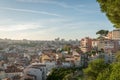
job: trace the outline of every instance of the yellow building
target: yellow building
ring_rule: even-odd
[[[47,54],[42,54],[40,57],[40,62],[43,63],[49,62],[56,61],[56,55],[53,53],[45,53]]]
[[[120,29],[116,29],[112,31],[112,39],[116,40],[120,40]]]

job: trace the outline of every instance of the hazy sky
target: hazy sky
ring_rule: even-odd
[[[20,39],[24,39],[41,40],[51,40],[57,37],[63,38],[66,39],[80,39],[86,36],[89,36],[93,38],[96,37],[96,31],[100,30],[101,29],[106,29],[111,30],[113,29],[112,25],[104,14],[100,12],[100,9],[98,3],[95,1],[97,0],[0,0],[0,38]]]

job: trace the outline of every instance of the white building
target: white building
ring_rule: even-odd
[[[24,79],[26,79],[29,75],[29,77],[33,77],[33,80],[46,80],[46,65],[44,64],[38,63],[34,63],[32,64],[25,69],[24,72]]]
[[[46,64],[45,62],[46,68],[46,72],[48,73],[54,68],[56,68],[56,62],[47,62]]]
[[[96,52],[96,55],[91,55],[91,57],[89,57],[89,60],[90,62],[97,59],[105,59],[103,60],[107,63],[111,63],[115,61],[115,55],[112,53],[101,53],[97,54]]]
[[[11,79],[15,76],[20,75],[18,76],[23,76],[23,73],[21,72],[12,72],[4,74],[6,75],[6,77]]]
[[[0,69],[0,80],[4,79],[6,77],[5,73],[6,72]]]

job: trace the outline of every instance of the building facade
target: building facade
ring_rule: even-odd
[[[112,39],[116,40],[120,40],[120,29],[116,29],[112,31]]]
[[[92,48],[92,39],[88,37],[84,37],[86,38],[81,39],[80,43],[80,47],[81,49],[84,53],[90,51]]]
[[[25,69],[24,72],[24,79],[30,80],[28,79],[31,78],[34,80],[46,80],[46,65],[44,64],[39,63],[36,63],[32,64]]]
[[[120,29],[116,29],[112,31],[110,31],[107,35],[107,39],[120,40]]]
[[[113,52],[114,53],[119,50],[120,46],[119,44],[119,40],[115,40],[107,39],[100,39],[96,40],[92,40],[92,47],[94,50],[98,50],[98,51],[102,49],[107,53]]]

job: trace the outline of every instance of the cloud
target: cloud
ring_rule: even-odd
[[[69,5],[62,1],[59,2],[56,0],[57,1],[53,0],[16,0],[20,2],[25,2],[36,3],[40,3],[51,4],[58,5],[65,8],[73,8],[73,6]],[[80,4],[82,5],[76,5],[79,7],[83,7],[85,5]]]
[[[37,11],[33,10],[23,9],[12,8],[4,7],[0,7],[0,9],[9,10],[14,11],[25,12],[29,13],[42,14],[48,15],[52,16],[61,17],[61,15],[56,14],[43,11]]]
[[[49,29],[54,28],[58,28],[56,25],[62,24],[66,22],[68,22],[68,20],[61,18],[54,18],[50,19],[52,18],[48,19],[42,19],[34,21],[19,21],[15,19],[9,19],[5,18],[7,19],[0,19],[0,31],[6,31],[4,32],[15,31],[21,31],[19,32],[24,31],[22,32],[27,31],[32,31],[32,32],[36,31],[40,31]]]
[[[53,24],[54,20],[50,20],[46,21],[48,20],[44,21],[46,20],[42,21],[43,20],[39,21],[29,22],[30,21],[26,22],[23,22],[11,19],[0,19],[0,37],[3,38],[18,39],[29,39],[34,40],[32,39],[37,40],[46,40],[50,39],[49,40],[54,38],[54,35],[56,31],[57,27],[51,27],[49,26],[52,21]],[[48,21],[48,25],[46,28],[45,24],[47,24]],[[60,21],[59,19],[58,21]]]
[[[55,0],[17,0],[15,1],[26,2],[50,2]]]
[[[87,6],[83,4],[73,5],[68,4],[62,1],[59,2],[56,0],[57,1],[53,0],[16,0],[20,2],[25,2],[36,3],[40,3],[49,4],[61,6],[61,7],[74,10],[80,12],[89,14],[88,13],[90,14],[95,13],[101,12],[98,10],[92,9],[88,9],[91,7],[88,7],[88,4]],[[92,4],[90,5],[89,6],[90,6],[94,5]],[[92,6],[92,8],[93,8],[93,7]]]
[[[35,3],[39,3],[52,4],[60,6],[64,8],[76,8],[72,6],[65,3],[66,2],[60,1],[60,2],[53,0],[18,0],[16,1],[22,2],[26,2]],[[85,5],[80,4],[82,5],[76,5],[79,7],[83,7]]]
[[[30,24],[18,24],[6,25],[0,25],[0,31],[19,31],[31,29],[35,29],[40,27],[40,26],[36,24],[32,24],[28,23]]]
[[[24,2],[35,3],[39,3],[50,4],[54,5],[52,4],[56,5],[66,8],[71,8],[73,6],[70,6],[63,2],[59,2],[54,0],[16,0],[19,2]]]

